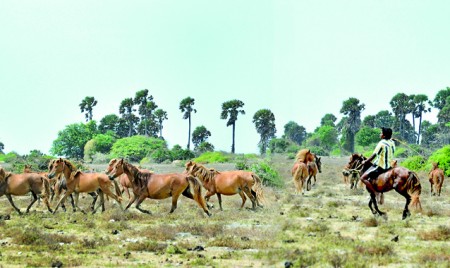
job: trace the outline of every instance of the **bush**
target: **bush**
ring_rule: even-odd
[[[192,160],[196,162],[205,164],[210,163],[225,163],[230,161],[230,157],[221,152],[207,152]]]
[[[433,153],[429,158],[426,167],[427,170],[430,170],[433,162],[438,163],[440,168],[443,170],[446,176],[450,176],[450,145],[447,145]]]
[[[251,171],[257,174],[261,179],[264,185],[277,187],[281,187],[284,185],[283,180],[279,173],[273,168],[270,165],[267,160],[263,160],[262,162],[256,163],[251,166]]]
[[[415,156],[405,159],[402,163],[401,161],[401,166],[403,166],[413,171],[417,171],[422,170],[425,168],[425,161],[424,157],[420,156]]]
[[[195,154],[191,151],[187,149],[182,149],[182,147],[178,144],[174,146],[171,151],[171,158],[174,160],[184,160],[191,159],[195,157]]]
[[[139,135],[135,136],[124,138],[117,140],[112,147],[111,154],[112,158],[125,158],[131,161],[138,162],[143,158],[151,154],[155,151],[159,149],[166,149],[167,145],[166,141],[156,138],[147,137]]]
[[[167,160],[172,161],[172,156],[171,151],[166,148],[160,148],[156,150],[150,155],[150,156],[153,161],[157,163],[161,163]]]

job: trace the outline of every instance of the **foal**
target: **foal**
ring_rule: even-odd
[[[431,185],[431,195],[436,195],[440,196],[441,190],[443,184],[444,178],[444,174],[443,170],[438,167],[439,164],[437,163],[433,163],[433,167],[431,171],[429,173],[429,181]]]

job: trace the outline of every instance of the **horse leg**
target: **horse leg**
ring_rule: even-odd
[[[214,192],[211,192],[208,190],[204,197],[207,205],[208,209],[211,209],[213,206],[209,204],[208,203],[211,196],[215,194]]]
[[[239,193],[238,193],[241,197],[242,199],[242,203],[240,209],[241,209],[243,208],[247,198],[246,197],[243,191],[239,191]]]
[[[256,210],[256,199],[252,194],[248,186],[245,186],[244,189],[245,194],[249,197],[252,203],[252,210]]]
[[[142,194],[141,194],[136,204],[136,209],[137,209],[143,213],[149,214],[151,215],[152,213],[148,210],[147,210],[140,208],[141,203],[146,199],[146,195]]]
[[[74,200],[73,194],[71,194],[69,195],[71,200],[71,204],[73,209],[73,212],[76,212],[76,208],[78,205],[78,200],[79,196],[76,192],[75,195],[76,195]],[[64,206],[64,203],[63,204]]]
[[[33,192],[31,192],[32,196],[33,199],[29,205],[26,210],[26,213],[29,213],[29,210],[31,207],[37,200],[38,199],[36,194]]]
[[[173,213],[177,207],[177,201],[181,193],[175,193],[177,194],[173,194],[172,197],[172,202],[171,209],[169,213]]]
[[[307,186],[306,184],[307,191],[310,191],[311,189],[311,181],[312,175],[310,175],[307,180]]]
[[[372,212],[373,213],[376,214],[377,213],[381,216],[385,216],[383,215],[387,214],[379,210],[376,199],[376,194],[374,193],[370,193],[370,197],[371,201],[374,206],[374,208],[376,213],[374,213],[373,209]],[[369,201],[369,205],[371,209],[373,208],[370,205],[370,203]]]
[[[405,207],[402,214],[402,220],[403,220],[410,216],[411,214],[408,207],[411,201],[411,196],[405,191],[406,192],[401,192],[396,189],[395,189],[399,194],[405,197],[406,201]]]
[[[22,214],[19,208],[16,207],[12,199],[12,196],[10,194],[6,194],[6,196],[8,200],[13,207],[19,214],[19,215],[23,215]]]
[[[123,198],[119,197],[113,193],[111,191],[109,187],[101,187],[102,193],[103,191],[106,195],[108,198],[108,196],[114,199],[119,205],[122,211],[123,211],[123,208],[121,203],[122,199]]]
[[[217,193],[216,194],[218,199],[220,210],[223,211],[222,205],[222,201],[221,194]]]
[[[92,214],[95,214],[98,208],[101,206],[103,207],[105,199],[104,198],[104,193],[101,191],[100,190],[98,195],[100,196],[100,204],[98,204],[98,206],[94,208],[94,211],[93,209]]]
[[[93,211],[95,207],[95,206],[98,196],[95,192],[89,192],[91,193],[87,193],[91,196],[92,196],[93,200],[90,207],[91,209],[91,211]],[[104,210],[104,207],[103,208]]]
[[[54,215],[61,204],[61,203],[65,203],[64,202],[69,195],[74,191],[72,190],[67,190],[63,196],[58,202],[53,212]]]

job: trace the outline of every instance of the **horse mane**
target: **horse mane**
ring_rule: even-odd
[[[68,167],[71,171],[72,172],[77,171],[77,169],[74,164],[70,162],[70,161],[66,159],[62,159],[65,165],[69,166]]]
[[[141,171],[136,167],[130,163],[123,161],[124,172],[126,170],[127,170],[131,173],[133,178],[132,179],[134,184],[135,184],[140,188],[141,188],[147,185],[148,180],[150,179],[153,174],[152,172],[143,172]]]
[[[214,179],[216,175],[218,175],[220,172],[214,169],[213,168],[209,169],[200,164],[196,163],[194,164],[196,169],[193,175],[205,182],[208,182]]]

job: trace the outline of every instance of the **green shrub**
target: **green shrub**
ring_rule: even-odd
[[[13,152],[8,152],[10,153],[0,155],[0,161],[8,163],[10,163],[16,160],[19,156],[17,153]]]
[[[279,173],[272,167],[270,165],[267,160],[264,160],[259,162],[252,165],[251,167],[251,171],[255,172],[261,179],[264,185],[277,187],[281,187],[284,185],[283,180]]]
[[[407,149],[403,147],[396,147],[395,154],[394,152],[394,157],[399,158],[406,158],[408,155]]]
[[[221,152],[207,152],[192,160],[199,163],[225,163],[230,161],[230,157]]]
[[[195,154],[191,151],[187,149],[184,149],[179,145],[178,144],[174,146],[171,151],[171,158],[174,160],[184,160],[191,159],[195,157]]]
[[[450,176],[450,145],[448,145],[434,152],[429,158],[426,167],[427,170],[430,170],[433,162],[438,163],[440,168],[443,170],[446,176]]]
[[[131,161],[137,162],[146,156],[151,155],[155,151],[159,149],[163,149],[167,148],[167,142],[161,139],[148,137],[139,135],[135,136],[129,137],[117,140],[112,147],[111,154],[112,158],[125,158]]]
[[[159,148],[153,152],[150,156],[153,161],[157,163],[161,163],[167,160],[172,161],[172,155],[170,150],[166,148]]]
[[[410,157],[401,162],[401,166],[405,167],[413,171],[417,171],[422,170],[425,168],[425,161],[424,157],[420,156],[412,156],[414,157]]]

